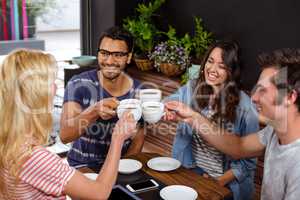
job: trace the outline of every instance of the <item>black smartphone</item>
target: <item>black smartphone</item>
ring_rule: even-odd
[[[137,193],[153,189],[158,188],[159,184],[154,180],[153,179],[149,179],[144,181],[128,184],[127,183],[126,188],[130,191],[134,193]]]
[[[131,193],[122,186],[120,185],[115,185],[113,188],[113,189],[108,199],[109,200],[143,200],[141,199],[137,196]]]

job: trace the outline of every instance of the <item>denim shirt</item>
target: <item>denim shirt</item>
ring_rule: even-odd
[[[235,179],[228,184],[229,187],[233,193],[234,200],[248,200],[252,199],[254,192],[254,184],[253,180],[256,167],[256,158],[248,159],[233,160],[230,156],[225,156],[224,165],[224,171],[231,169],[236,179]],[[259,130],[259,126],[257,114],[256,110],[252,103],[250,97],[243,92],[240,92],[240,100],[239,104],[236,109],[236,119],[234,125],[234,134],[241,136],[245,136],[251,133],[255,133]],[[177,127],[176,134],[173,144],[172,152],[172,156],[180,161],[184,167],[189,168],[195,168],[196,166],[192,151],[192,136],[193,132],[191,127],[185,123],[179,123]],[[184,103],[192,107],[194,102],[192,101],[193,89],[196,81],[189,81],[186,85],[182,87],[175,93],[165,99],[164,101],[176,100]]]

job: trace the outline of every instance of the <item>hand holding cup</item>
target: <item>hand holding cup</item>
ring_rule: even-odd
[[[165,113],[164,119],[170,121],[178,122],[182,121],[191,124],[193,120],[193,118],[198,114],[188,106],[178,101],[170,101],[165,103],[165,109],[166,115]]]
[[[125,111],[124,113],[115,125],[112,137],[112,140],[117,139],[115,140],[120,140],[123,142],[133,136],[137,131],[137,122],[134,118],[133,114],[129,111]]]
[[[118,105],[119,105],[119,101],[115,98],[105,98],[96,103],[98,114],[102,120],[108,120],[116,116],[116,111],[115,111]]]

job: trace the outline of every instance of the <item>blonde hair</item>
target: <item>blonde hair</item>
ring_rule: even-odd
[[[7,168],[9,173],[17,179],[24,157],[29,156],[32,150],[36,146],[46,144],[52,125],[52,119],[50,110],[52,106],[52,92],[51,88],[54,83],[55,73],[57,68],[55,58],[49,54],[46,54],[40,51],[34,50],[19,49],[9,54],[0,66],[0,123],[0,172]],[[2,177],[0,183],[0,193],[4,191],[5,186]]]

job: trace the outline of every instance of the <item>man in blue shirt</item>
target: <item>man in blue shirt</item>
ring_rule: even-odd
[[[111,134],[115,124],[118,119],[116,115],[116,109],[120,100],[134,98],[139,87],[139,82],[133,79],[124,72],[126,65],[130,63],[132,55],[133,40],[129,33],[117,27],[113,27],[104,32],[99,40],[98,47],[98,59],[99,69],[85,72],[74,76],[68,83],[65,91],[63,109],[61,119],[61,130],[60,135],[61,139],[64,143],[73,142],[72,147],[68,154],[68,161],[71,166],[78,167],[86,166],[94,168],[102,165],[106,157],[111,140]],[[139,153],[142,148],[144,140],[144,128],[139,128],[136,136],[125,142],[122,149],[122,155],[127,154],[127,155]]]

